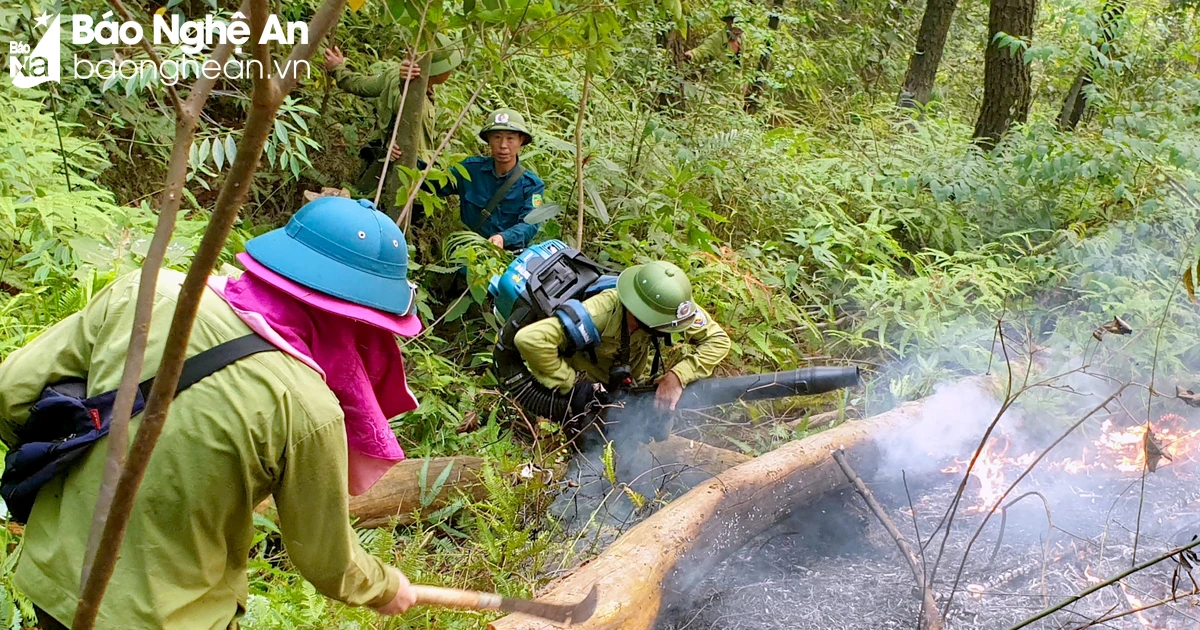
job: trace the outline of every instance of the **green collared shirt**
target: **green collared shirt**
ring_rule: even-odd
[[[321,593],[350,604],[380,606],[390,601],[400,586],[382,562],[362,549],[348,520],[347,434],[338,402],[319,374],[284,352],[267,352],[247,357],[203,379],[176,397],[140,488],[96,628],[113,629],[209,630],[232,627],[248,595],[247,562],[254,534],[253,509],[269,495],[275,495],[281,534],[291,562]],[[10,448],[44,386],[68,377],[87,378],[89,396],[115,389],[121,377],[134,314],[139,272],[120,277],[94,297],[83,310],[61,321],[0,364],[0,439]],[[25,545],[14,576],[16,586],[58,621],[70,624],[75,612],[85,548],[108,447],[104,437],[72,469],[41,487],[25,532]],[[206,290],[188,346],[189,356],[251,331],[218,295]],[[157,285],[143,379],[157,371],[183,276],[175,271],[161,271]],[[130,439],[140,423],[140,414],[131,421]]]

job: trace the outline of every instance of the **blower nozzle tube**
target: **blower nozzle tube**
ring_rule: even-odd
[[[796,396],[821,394],[843,388],[857,386],[860,382],[860,371],[858,367],[813,367],[772,373],[731,377],[701,379],[687,386],[677,406],[681,409],[694,409],[729,404],[740,401],[753,401]]]

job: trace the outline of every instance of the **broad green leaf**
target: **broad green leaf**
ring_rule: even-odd
[[[212,143],[212,154],[214,162],[218,171],[222,170],[225,162],[224,147],[224,143],[218,138]]]
[[[232,164],[236,158],[237,154],[237,145],[233,138],[233,134],[231,134],[225,137],[225,154],[228,161]]]

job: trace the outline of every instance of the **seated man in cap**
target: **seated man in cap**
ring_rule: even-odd
[[[281,536],[290,561],[320,593],[353,606],[369,606],[384,614],[398,614],[414,603],[415,595],[404,574],[363,550],[349,521],[348,496],[363,493],[404,455],[387,420],[418,405],[407,386],[397,336],[414,336],[422,327],[413,310],[413,287],[408,280],[406,239],[395,223],[367,202],[326,196],[305,204],[286,226],[250,240],[239,260],[247,270],[238,279],[210,276],[188,344],[189,357],[217,347],[221,360],[178,392],[136,499],[110,585],[100,607],[96,628],[196,630],[235,627],[248,595],[247,562],[254,540],[253,509],[269,495],[275,496]],[[47,386],[70,378],[85,379],[90,397],[116,389],[123,370],[141,275],[132,272],[113,281],[78,312],[55,325],[0,364],[0,439],[11,452],[33,441],[31,431],[45,435],[49,418],[35,410],[37,426],[30,429],[31,407]],[[102,436],[72,464],[44,483],[21,512],[26,522],[24,548],[13,577],[15,585],[35,603],[42,629],[66,628],[75,615],[89,529],[108,449]],[[164,346],[184,275],[162,269],[155,289],[144,376],[153,376]],[[230,341],[258,343],[256,351],[230,353]]]
[[[326,68],[343,90],[364,98],[374,98],[377,121],[370,140],[359,153],[367,164],[357,184],[360,194],[373,197],[382,171],[385,145],[389,142],[399,108],[405,81],[421,76],[421,68],[407,59],[396,62],[382,62],[373,66],[371,74],[366,75],[352,72],[345,67],[345,58],[337,46],[324,50]],[[435,127],[437,117],[435,88],[447,81],[452,70],[461,65],[463,58],[461,42],[453,40],[442,34],[437,35],[437,46],[431,61],[423,111],[422,132],[419,138],[418,159],[429,160],[438,143]],[[392,169],[380,198],[380,206],[387,211],[394,203],[399,182]],[[390,149],[392,162],[400,158],[399,148],[393,145]]]
[[[478,135],[491,148],[491,155],[467,158],[460,164],[470,177],[466,179],[458,169],[452,169],[453,181],[437,188],[439,196],[460,195],[460,217],[463,223],[498,247],[513,250],[525,248],[536,234],[539,226],[526,223],[525,218],[533,210],[543,205],[544,182],[534,172],[525,168],[519,161],[520,149],[532,139],[520,113],[510,109],[499,109],[491,113]]]

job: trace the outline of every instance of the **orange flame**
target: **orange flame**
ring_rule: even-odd
[[[1128,589],[1124,582],[1120,581],[1118,583],[1130,605],[1132,609],[1137,609],[1146,606],[1146,603],[1144,602]],[[1140,611],[1133,614],[1142,627],[1153,630],[1157,630],[1159,627],[1154,625],[1146,616],[1144,612]]]
[[[1068,474],[1078,474],[1096,470],[1116,471],[1127,474],[1140,473],[1146,467],[1147,431],[1152,430],[1164,456],[1157,462],[1159,468],[1179,463],[1195,461],[1200,450],[1200,429],[1188,429],[1186,418],[1173,414],[1166,414],[1150,427],[1144,424],[1118,430],[1110,418],[1101,424],[1101,433],[1092,443],[1094,450],[1084,447],[1079,458],[1065,458],[1048,464],[1049,469],[1062,471]],[[1010,445],[1006,438],[992,436],[984,446],[969,474],[979,482],[978,503],[966,509],[971,513],[980,513],[993,509],[1007,487],[1006,468],[1025,469],[1038,455],[1033,451],[1014,458],[1007,455]],[[941,470],[947,474],[960,473],[970,461],[955,459],[953,464]]]

